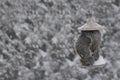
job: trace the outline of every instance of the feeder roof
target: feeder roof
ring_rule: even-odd
[[[95,18],[91,17],[92,18],[88,18],[87,22],[82,26],[78,28],[79,30],[84,31],[97,30],[104,30],[106,28],[104,26],[100,25],[97,23],[96,24]]]

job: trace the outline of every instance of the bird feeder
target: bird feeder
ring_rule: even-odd
[[[91,17],[89,18],[88,18],[87,22],[82,26],[77,29],[80,31],[81,31],[81,33],[76,43],[75,49],[76,47],[76,52],[78,53],[81,58],[80,63],[81,61],[82,65],[86,66],[95,65],[102,65],[106,63],[105,59],[99,54],[100,47],[102,35],[104,31],[105,33],[105,27],[96,23],[95,18]]]

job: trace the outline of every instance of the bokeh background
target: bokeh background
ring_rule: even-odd
[[[120,0],[0,0],[0,80],[120,80]],[[108,60],[108,64],[104,67],[98,67],[89,69],[87,68],[83,68],[78,64],[70,65],[69,61],[73,62],[76,54],[74,52],[74,42],[75,36],[79,36],[78,28],[86,22],[88,13],[90,10],[98,23],[106,27],[106,33],[103,37],[103,41],[101,47],[100,53]]]

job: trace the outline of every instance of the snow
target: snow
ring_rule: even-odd
[[[29,44],[31,43],[31,38],[29,37],[28,36],[25,40],[26,43]]]
[[[52,39],[52,43],[56,44],[58,41],[56,37],[53,37]]]
[[[101,55],[97,61],[94,61],[96,62],[92,65],[102,65],[106,64],[106,61]]]
[[[0,23],[0,76],[0,80],[110,80],[108,79],[115,80],[120,80],[120,61],[119,57],[120,51],[120,26],[120,4],[116,1],[120,0],[110,0],[113,2],[109,2],[106,0],[0,0],[0,18],[1,16]],[[99,69],[99,66],[91,67],[81,67],[80,61],[80,57],[74,53],[73,45],[77,38],[80,34],[78,27],[82,25],[86,22],[87,16],[89,11],[93,13],[97,23],[101,25],[106,26],[106,32],[103,38],[101,46],[101,52],[103,52],[106,58],[101,57],[96,61],[94,65],[106,64],[106,66]],[[68,55],[72,53],[77,56],[75,57],[73,61],[68,59]],[[33,23],[26,22],[26,19],[30,19]],[[82,73],[87,76],[85,79]],[[45,49],[43,44],[46,44]],[[13,29],[13,32],[9,31]],[[13,39],[9,37],[15,37]],[[67,48],[64,45],[66,44]],[[76,35],[76,39],[74,39],[75,37]],[[28,55],[25,54],[28,53]]]
[[[42,56],[43,57],[47,56],[47,53],[42,50],[39,50],[39,51]]]
[[[79,63],[80,59],[79,55],[76,55],[74,60],[72,61],[71,61],[68,59],[66,59],[66,63],[67,62],[69,66],[73,66],[77,64],[78,61]]]
[[[88,70],[84,68],[79,68],[79,71],[84,74],[87,74],[88,72]]]

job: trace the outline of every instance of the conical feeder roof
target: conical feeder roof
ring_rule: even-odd
[[[104,30],[106,28],[104,26],[100,25],[97,23],[96,24],[95,18],[91,17],[92,18],[88,18],[87,22],[82,26],[78,28],[79,30],[84,31],[97,30]]]

